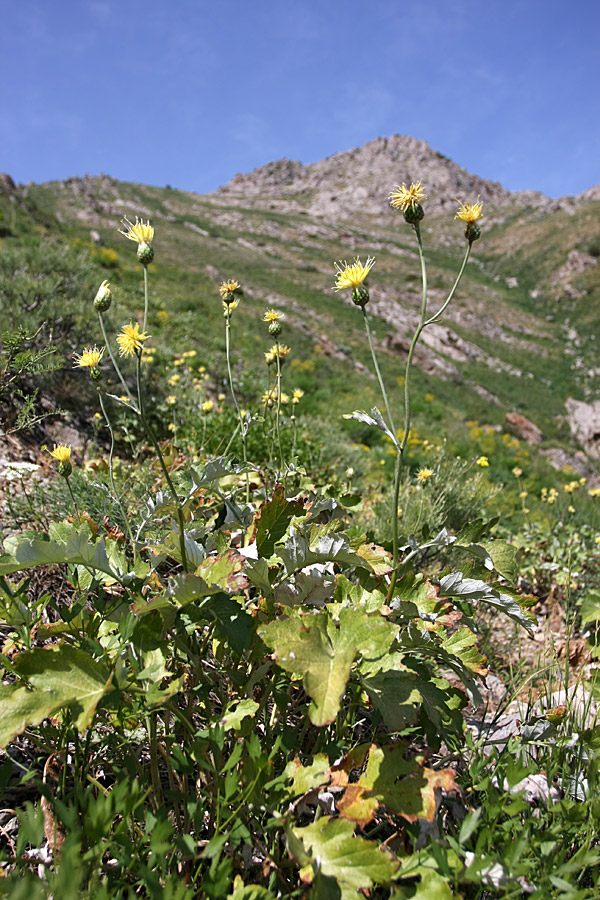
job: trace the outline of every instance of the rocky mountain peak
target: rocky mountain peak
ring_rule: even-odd
[[[387,200],[388,194],[397,184],[421,181],[427,192],[427,208],[429,212],[441,211],[449,206],[454,206],[456,197],[472,203],[478,196],[486,203],[502,207],[516,201],[528,206],[540,205],[548,200],[542,193],[528,191],[521,195],[510,192],[497,183],[472,174],[422,141],[403,135],[393,135],[388,138],[378,138],[358,148],[337,153],[319,162],[304,165],[298,161],[283,159],[268,164],[246,174],[240,174],[212,195],[216,202],[244,199],[248,204],[289,211],[305,210],[313,215],[321,215],[329,219],[347,218],[358,213],[378,216],[391,214]]]

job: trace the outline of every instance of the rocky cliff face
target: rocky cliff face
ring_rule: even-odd
[[[454,208],[456,197],[472,202],[479,196],[486,203],[499,207],[514,204],[531,207],[545,204],[549,199],[534,190],[516,194],[504,189],[499,183],[486,180],[470,173],[448,158],[433,150],[427,143],[407,136],[394,135],[388,138],[379,138],[353,150],[337,153],[321,161],[307,165],[285,159],[270,163],[247,174],[239,174],[212,196],[218,202],[245,201],[250,205],[258,205],[290,212],[303,209],[313,215],[321,215],[329,219],[348,218],[358,213],[376,216],[391,215],[387,201],[388,193],[399,183],[420,181],[428,187],[428,213],[443,211],[445,207]]]

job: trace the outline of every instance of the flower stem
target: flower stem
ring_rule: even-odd
[[[283,457],[281,439],[280,421],[281,409],[281,370],[280,347],[279,339],[277,340],[277,398],[276,421],[276,426],[279,454],[279,466],[278,479],[280,477],[283,470]]]
[[[364,322],[372,357],[375,370],[384,401],[391,430],[395,435],[396,431],[387,393],[377,360],[369,322],[364,304],[361,308],[363,315]]]
[[[234,387],[230,355],[230,340],[231,318],[231,312],[228,307],[228,315],[226,315],[226,356],[230,389],[238,417],[242,444],[243,463],[247,464],[247,447],[246,440],[247,428],[241,413]],[[248,504],[250,500],[249,491],[249,473],[246,471],[246,503]]]
[[[132,404],[135,409],[135,404],[130,390],[122,374],[111,348],[106,332],[101,311],[98,311],[98,315],[105,345],[117,375]]]
[[[103,415],[109,431],[111,439],[111,443],[109,457],[109,477],[112,491],[124,521],[132,548],[135,562],[137,556],[136,549],[136,544],[133,537],[128,516],[118,494],[114,480],[113,469],[113,462],[115,441],[113,428],[104,403],[101,391],[98,388],[98,396]]]
[[[149,302],[148,279],[148,270],[147,265],[143,265],[144,277],[144,311],[143,326],[142,331],[146,332],[148,314]]]
[[[460,270],[453,286],[446,300],[440,309],[423,324],[429,325],[437,321],[441,316],[453,298],[455,292],[460,282],[470,255],[472,244],[472,242],[469,242],[465,254]]]
[[[187,556],[185,546],[184,521],[183,510],[178,496],[165,463],[162,452],[150,424],[146,418],[141,387],[141,352],[136,353],[137,364],[136,368],[139,411],[140,418],[143,426],[153,446],[170,490],[177,507],[179,526],[179,537],[181,560],[184,571],[188,572]]]

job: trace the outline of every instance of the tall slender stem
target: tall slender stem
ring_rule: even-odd
[[[147,265],[143,265],[144,277],[144,311],[143,326],[142,331],[146,332],[148,314],[149,302],[148,277],[148,270]]]
[[[243,419],[235,391],[234,386],[230,355],[230,345],[231,311],[229,306],[226,311],[226,356],[230,389],[238,417],[242,444],[242,451],[244,464],[247,464],[247,452],[246,435],[247,431],[246,424]],[[249,503],[249,473],[246,471],[246,503]]]
[[[472,242],[469,242],[463,260],[460,270],[453,286],[445,302],[439,310],[425,322],[425,325],[430,325],[439,319],[453,298],[455,292],[460,282],[470,255],[472,244]]]
[[[388,417],[390,428],[395,435],[396,431],[387,393],[379,367],[375,351],[369,322],[364,304],[361,308],[363,315],[364,322],[375,370],[384,401]]]
[[[281,439],[280,423],[281,407],[281,369],[280,346],[279,339],[277,339],[277,393],[276,426],[279,454],[279,471],[278,476],[279,478],[283,470],[283,457]]]
[[[153,446],[162,469],[173,498],[177,507],[177,511],[179,524],[179,537],[181,560],[184,571],[188,572],[187,556],[185,546],[184,519],[183,512],[179,498],[172,481],[164,460],[162,452],[152,429],[146,417],[141,386],[141,352],[136,352],[137,367],[137,384],[139,411],[140,418],[143,426]]]
[[[114,480],[113,469],[114,448],[115,444],[114,433],[111,422],[105,407],[101,391],[98,388],[98,396],[103,415],[109,431],[111,439],[111,445],[109,455],[109,477],[112,491],[124,521],[127,530],[135,561],[137,555],[136,550],[136,544],[133,537],[128,516],[118,494]]]
[[[111,348],[105,328],[102,313],[98,310],[98,315],[105,345],[117,375],[132,404],[135,409],[135,403],[131,392],[122,374]]]

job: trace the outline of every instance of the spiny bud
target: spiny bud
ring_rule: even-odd
[[[112,301],[112,294],[109,282],[106,280],[102,282],[94,300],[94,307],[100,312],[106,311],[110,308]]]
[[[58,470],[59,474],[67,479],[71,475],[72,471],[72,464],[68,461],[64,461],[59,463]]]
[[[98,382],[102,380],[102,373],[100,369],[96,367],[90,369],[90,377],[93,382]]]
[[[282,324],[278,321],[273,321],[269,324],[268,331],[271,336],[276,337],[281,334],[282,330]]]
[[[139,243],[137,250],[137,260],[145,266],[150,264],[154,259],[154,250],[152,244],[145,241]]]
[[[352,292],[352,299],[355,305],[363,307],[368,303],[369,299],[369,290],[364,284],[359,286],[353,287]]]
[[[467,226],[465,232],[465,236],[467,240],[471,243],[480,238],[481,232],[479,225],[476,223],[472,223]]]
[[[415,225],[419,223],[423,219],[425,214],[423,208],[420,203],[414,203],[407,206],[403,213],[405,220],[408,224]]]

